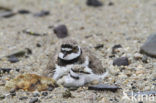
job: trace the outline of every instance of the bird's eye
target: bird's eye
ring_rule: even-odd
[[[78,47],[73,47],[72,51],[75,53],[78,51]]]

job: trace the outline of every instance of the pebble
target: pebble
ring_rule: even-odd
[[[44,96],[47,96],[48,94],[48,92],[42,92],[43,97]]]
[[[129,64],[128,58],[126,57],[121,57],[119,58],[118,58],[113,61],[113,65],[122,66],[128,66]]]
[[[41,47],[41,44],[39,43],[36,44],[37,47]]]
[[[0,95],[0,100],[5,99],[5,95],[1,94]]]
[[[34,14],[35,17],[42,17],[50,15],[50,12],[48,11],[42,10],[42,11]]]
[[[33,98],[28,102],[31,103],[36,103],[38,100],[38,98]]]
[[[9,68],[0,68],[0,73],[11,73],[9,72],[13,69]]]
[[[113,85],[101,84],[97,84],[99,85],[92,85],[88,87],[88,90],[108,90],[114,92],[118,90],[118,89],[122,89],[117,86]]]
[[[101,2],[97,0],[87,0],[86,4],[89,6],[98,7],[102,6],[103,5],[102,2]]]
[[[72,95],[70,91],[71,90],[66,90],[66,91],[62,93],[63,98],[67,98],[72,97]]]
[[[14,63],[19,62],[19,59],[18,58],[14,56],[10,56],[8,59],[8,60],[10,63]]]
[[[48,91],[53,91],[54,89],[54,87],[50,86],[48,87]]]
[[[148,57],[145,55],[143,55],[142,60],[143,61],[141,62],[148,63]]]
[[[25,100],[29,98],[25,96],[24,96],[22,97],[20,97],[19,100]]]
[[[10,91],[10,95],[12,96],[16,96],[16,91],[17,90],[13,89],[11,90]]]
[[[113,6],[114,4],[114,3],[110,1],[108,4],[109,6]]]
[[[98,49],[103,48],[105,46],[102,44],[98,44],[93,48]]]
[[[152,34],[154,35],[150,35],[146,41],[143,45],[142,47],[141,45],[140,52],[141,53],[142,53],[152,57],[156,57],[156,34]]]
[[[34,36],[45,36],[47,34],[44,33],[40,34],[42,33],[33,32],[27,29],[26,29],[22,31],[23,33]]]
[[[29,14],[30,12],[30,11],[23,9],[17,11],[19,12],[17,13],[22,14]]]
[[[1,13],[0,12],[0,17],[7,18],[9,18],[15,15],[15,13],[11,11],[5,11]]]
[[[68,31],[66,25],[60,25],[56,27],[53,29],[53,30],[57,37],[60,38],[64,38],[68,36]]]
[[[135,52],[134,57],[136,60],[142,59],[143,56],[141,54],[137,53],[136,54]]]
[[[116,52],[117,54],[116,49],[121,48],[123,47],[119,44],[115,45],[112,47],[112,54],[116,54]]]
[[[34,94],[33,92],[33,97],[39,97],[41,95],[37,92],[35,92]]]

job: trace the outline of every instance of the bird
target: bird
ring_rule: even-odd
[[[74,64],[73,65],[70,69],[70,72],[66,75],[59,79],[57,82],[58,85],[63,85],[65,87],[69,87],[67,88],[74,87],[78,87],[83,86],[88,83],[91,83],[95,81],[99,82],[103,80],[107,77],[109,73],[108,70],[102,74],[95,74],[92,70],[92,68],[89,68],[87,63],[88,63],[86,60],[86,65]]]
[[[99,58],[97,58],[95,53],[93,52],[87,47],[80,46],[76,40],[70,39],[65,39],[61,41],[63,42],[59,42],[56,46],[54,50],[49,56],[49,61],[46,68],[43,71],[43,75],[46,76],[51,77],[56,81],[64,76],[68,75],[73,65],[81,65],[85,67],[91,68],[92,69],[91,71],[96,74],[102,74],[106,72],[106,70],[103,66],[102,63]]]

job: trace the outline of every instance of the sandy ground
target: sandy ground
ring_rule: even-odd
[[[64,24],[67,26],[69,33],[69,37],[71,37],[78,41],[81,45],[85,46],[89,46],[97,55],[103,62],[104,66],[111,70],[111,75],[103,82],[110,84],[118,84],[122,89],[115,93],[107,91],[90,91],[85,88],[80,88],[77,90],[71,92],[74,98],[67,98],[69,99],[62,98],[62,93],[66,90],[60,87],[49,93],[47,97],[41,96],[39,98],[41,103],[99,103],[97,102],[105,103],[125,103],[120,100],[123,95],[123,90],[131,92],[132,90],[132,83],[134,84],[136,92],[137,91],[156,90],[156,87],[152,84],[155,82],[151,80],[155,77],[156,69],[156,59],[148,57],[148,63],[144,63],[140,60],[135,60],[134,55],[139,52],[140,47],[144,42],[148,36],[156,31],[155,26],[156,28],[156,12],[156,0],[111,0],[115,4],[111,6],[107,4],[111,1],[109,0],[101,0],[104,4],[103,6],[98,8],[90,7],[86,6],[85,0],[0,0],[0,6],[8,7],[15,11],[22,9],[26,9],[34,13],[38,12],[42,10],[50,10],[50,16],[40,17],[35,17],[31,14],[23,15],[18,14],[10,18],[0,18],[0,57],[2,57],[12,53],[12,52],[20,50],[26,48],[30,48],[32,51],[32,55],[29,56],[29,58],[21,58],[20,62],[14,63],[10,63],[6,60],[0,61],[0,68],[7,68],[20,69],[20,72],[15,73],[11,74],[5,74],[0,77],[0,81],[4,81],[8,78],[12,78],[22,73],[32,73],[41,74],[41,70],[45,68],[48,62],[48,54],[54,49],[55,45],[60,39],[57,38],[53,32],[53,30],[48,28],[48,26],[56,26],[60,24]],[[115,58],[123,56],[127,56],[131,62],[129,66],[125,67],[125,69],[121,71],[121,67],[114,67],[112,64],[114,58],[110,58],[111,52],[112,47],[117,44],[121,44],[123,48],[121,50],[119,54],[117,54]],[[28,103],[32,97],[32,93],[21,91],[17,92],[15,97],[9,97],[9,96],[2,100],[0,100],[1,103]],[[43,33],[47,33],[47,35],[38,37],[25,34],[21,30],[28,29],[34,32]],[[104,44],[104,48],[98,50],[92,48],[98,44]],[[0,94],[6,94],[9,92],[4,89],[4,86],[0,86]],[[20,97],[25,95],[30,98],[24,100],[19,100]],[[41,44],[41,47],[36,47],[37,42]],[[91,35],[88,39],[84,37]],[[151,103],[148,101],[143,101],[146,103]],[[133,101],[127,102],[126,103],[133,103]],[[154,103],[156,102],[156,98]]]

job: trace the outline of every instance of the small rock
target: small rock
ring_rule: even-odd
[[[31,103],[36,103],[38,100],[38,98],[33,98],[28,102]]]
[[[156,34],[152,34],[154,35],[150,35],[146,41],[140,49],[140,53],[142,53],[152,57],[156,57]]]
[[[5,11],[0,13],[0,17],[7,18],[9,18],[15,15],[15,13],[11,11]]]
[[[97,85],[92,85],[88,87],[88,90],[107,90],[115,92],[116,91],[119,89],[122,89],[117,86],[104,84],[99,84]]]
[[[48,91],[53,91],[54,89],[54,87],[50,86],[48,87]]]
[[[53,27],[55,26],[51,25],[47,27],[50,29],[55,28]]]
[[[0,95],[0,100],[5,99],[5,95],[1,94]]]
[[[135,52],[134,57],[136,60],[142,59],[143,56],[141,54],[137,53],[136,54]]]
[[[63,38],[67,37],[68,33],[67,27],[64,25],[60,25],[56,27],[53,29],[53,30],[55,34],[56,34],[58,38]]]
[[[108,5],[111,6],[115,5],[114,4],[114,3],[110,1]]]
[[[25,100],[29,98],[25,96],[24,96],[22,97],[20,97],[19,100]]]
[[[128,58],[126,57],[120,57],[122,58],[118,58],[113,61],[113,65],[122,66],[128,66],[129,64]]]
[[[30,12],[30,11],[23,9],[21,10],[19,10],[18,13],[21,14],[29,14]]]
[[[70,91],[71,90],[67,90],[62,94],[63,98],[67,98],[72,97],[72,95]]]
[[[143,61],[141,62],[148,63],[148,57],[145,55],[143,55],[142,60]]]
[[[98,7],[102,6],[103,5],[102,2],[101,2],[97,0],[87,0],[86,4],[89,6]]]
[[[33,95],[33,97],[39,97],[41,95],[37,92],[34,92]]]
[[[121,48],[123,47],[119,44],[115,45],[112,47],[112,54],[116,54],[116,49]]]
[[[42,92],[43,97],[44,96],[47,96],[48,94],[48,92]]]
[[[93,48],[98,49],[103,48],[105,46],[102,44],[98,44]]]
[[[47,16],[51,13],[48,11],[42,10],[41,12],[37,13],[34,14],[35,17],[42,17]]]
[[[40,34],[42,33],[33,32],[27,29],[26,29],[22,31],[23,33],[34,36],[45,36],[47,34],[45,33],[44,33]]]
[[[8,59],[8,60],[10,63],[14,63],[19,62],[19,59],[14,56],[10,56]]]
[[[16,91],[17,90],[13,89],[11,90],[10,91],[10,95],[12,96],[16,96]]]
[[[41,47],[41,44],[39,43],[36,44],[37,47]]]
[[[9,68],[0,68],[0,73],[11,73],[9,72],[13,69]]]

